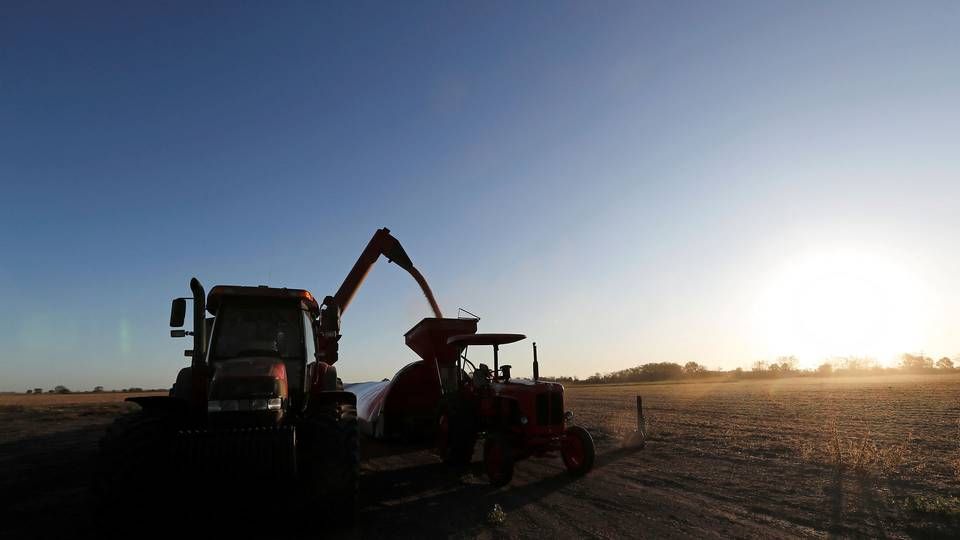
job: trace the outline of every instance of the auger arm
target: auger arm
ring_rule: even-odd
[[[324,362],[333,365],[337,360],[337,342],[340,336],[340,317],[344,313],[377,260],[382,256],[404,269],[417,281],[430,305],[435,317],[442,318],[441,311],[424,277],[415,267],[399,241],[391,235],[388,228],[377,230],[334,295],[325,297],[321,307],[320,326],[320,353]]]

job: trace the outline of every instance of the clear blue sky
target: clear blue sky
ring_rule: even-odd
[[[6,2],[0,16],[0,391],[65,384],[73,388],[170,385],[188,343],[167,337],[169,299],[184,294],[191,275],[205,282],[305,287],[320,296],[333,292],[376,227],[389,226],[431,282],[448,314],[461,305],[482,316],[482,331],[523,331],[539,341],[544,373],[586,375],[650,361],[695,361],[728,368],[795,353],[809,366],[829,354],[890,354],[905,350],[951,356],[960,351],[955,325],[960,263],[955,236],[960,227],[960,5],[955,2],[766,2],[382,3]],[[379,265],[345,317],[340,372],[348,380],[388,377],[413,357],[401,334],[429,312],[413,281],[395,267]],[[507,351],[517,373],[528,373],[528,344]],[[885,350],[870,350],[872,336],[884,338]]]

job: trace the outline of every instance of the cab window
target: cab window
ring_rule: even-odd
[[[304,329],[304,340],[306,348],[306,360],[308,363],[317,360],[316,355],[315,339],[313,331],[313,320],[309,313],[305,311],[303,314],[304,321],[303,325]]]

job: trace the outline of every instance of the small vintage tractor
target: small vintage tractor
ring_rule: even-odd
[[[591,435],[583,428],[572,424],[572,413],[564,410],[563,385],[539,380],[539,364],[534,343],[533,379],[513,378],[510,365],[499,365],[500,346],[525,339],[521,334],[477,334],[478,318],[424,318],[405,334],[406,343],[421,359],[405,366],[390,380],[355,384],[348,387],[357,397],[359,428],[366,435],[383,440],[429,441],[445,463],[463,466],[471,462],[478,439],[484,439],[483,456],[486,472],[492,484],[501,486],[510,482],[515,462],[522,459],[560,454],[569,473],[576,476],[585,474],[593,467],[595,448]],[[493,346],[493,370],[483,364],[475,365],[467,358],[468,347]]]
[[[191,365],[181,369],[168,396],[127,398],[142,409],[115,421],[101,441],[96,486],[110,514],[127,518],[155,505],[197,495],[203,508],[216,501],[275,499],[292,495],[307,504],[311,512],[326,512],[341,524],[351,521],[356,514],[359,464],[355,395],[344,391],[335,371],[341,317],[375,261],[382,255],[410,272],[420,283],[437,317],[441,316],[427,285],[396,239],[384,228],[376,233],[335,295],[326,297],[321,305],[307,290],[253,286],[215,286],[207,296],[198,279],[192,279],[193,331],[183,330],[187,298],[174,299],[170,321],[172,337],[192,336]]]
[[[595,445],[589,432],[581,426],[571,425],[573,414],[564,410],[563,386],[557,383],[540,381],[535,342],[533,346],[533,379],[512,378],[510,365],[499,365],[499,346],[526,339],[523,334],[463,334],[449,337],[446,344],[458,351],[456,365],[441,378],[444,388],[442,406],[438,421],[437,438],[438,451],[445,461],[456,464],[470,463],[477,437],[483,438],[483,462],[485,471],[492,485],[503,486],[511,482],[515,462],[524,458],[549,456],[558,451],[568,472],[575,476],[585,475],[592,468],[595,458]],[[474,365],[468,358],[467,351],[470,346],[493,346],[493,370],[484,364]]]

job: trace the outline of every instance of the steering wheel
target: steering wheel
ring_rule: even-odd
[[[476,371],[476,366],[464,355],[459,356],[464,363],[469,365],[472,369],[472,371]]]

